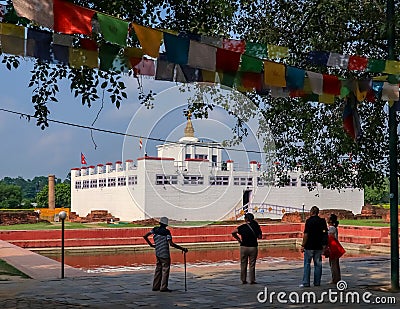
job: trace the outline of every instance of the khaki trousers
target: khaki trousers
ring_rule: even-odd
[[[252,247],[240,246],[240,252],[241,278],[242,282],[246,282],[247,272],[247,266],[249,263],[249,276],[250,282],[255,282],[255,269],[256,261],[258,253],[258,247]]]
[[[153,290],[164,290],[168,288],[168,282],[170,270],[171,259],[169,258],[164,258],[156,257],[157,260],[153,283]]]

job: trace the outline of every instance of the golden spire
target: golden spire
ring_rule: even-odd
[[[189,111],[187,119],[188,119],[187,124],[184,130],[184,136],[187,137],[194,137],[194,130],[191,120],[191,112]]]

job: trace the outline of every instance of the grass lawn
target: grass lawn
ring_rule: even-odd
[[[30,224],[20,224],[10,225],[0,226],[0,230],[35,230],[56,229],[61,229],[61,222],[57,223],[53,223],[39,222],[40,223]],[[65,222],[65,229],[72,229],[91,228],[100,227],[99,225],[91,224],[75,223],[69,222]]]
[[[341,225],[345,225],[364,226],[372,226],[381,227],[390,226],[390,224],[386,222],[382,219],[370,219],[350,220],[346,220],[342,219],[344,220],[339,220],[339,226]]]
[[[65,229],[79,229],[102,228],[121,228],[144,227],[153,227],[153,225],[146,226],[141,224],[122,222],[113,224],[101,223],[83,223],[69,222],[65,221]],[[54,222],[50,223],[42,222],[32,224],[20,224],[0,226],[0,230],[34,230],[57,229],[61,229],[61,222]],[[185,222],[171,222],[170,224],[172,227],[177,226],[201,226],[213,224],[226,224],[226,222],[199,221],[198,221],[189,221]]]
[[[29,276],[28,276],[12,266],[3,260],[0,259],[0,281],[5,281],[9,280],[6,278],[9,276],[15,276],[25,278],[29,278]]]

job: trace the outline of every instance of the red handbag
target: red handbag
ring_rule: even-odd
[[[346,251],[340,243],[333,235],[329,235],[328,238],[329,256],[332,259],[336,259],[341,257]]]

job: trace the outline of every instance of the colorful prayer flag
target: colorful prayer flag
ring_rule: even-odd
[[[216,71],[216,56],[217,48],[215,47],[204,44],[194,41],[190,41],[188,61],[188,65],[192,67],[210,71]]]
[[[100,64],[99,69],[105,71],[114,70],[113,63],[114,61],[117,57],[121,49],[121,47],[117,45],[106,43],[104,43],[100,46],[99,53]]]
[[[268,58],[272,59],[273,58],[279,58],[279,59],[288,57],[289,53],[288,54],[288,49],[289,48],[280,46],[269,44],[268,45]]]
[[[71,35],[67,35],[63,34],[53,33],[53,44],[61,45],[63,46],[72,47],[73,45],[74,37]]]
[[[348,69],[351,70],[356,70],[363,71],[367,68],[368,60],[367,58],[359,56],[350,56],[348,65]]]
[[[87,50],[78,48],[69,48],[69,63],[72,68],[80,68],[83,66],[85,66],[89,68],[98,68],[98,52],[96,51]]]
[[[377,59],[368,59],[367,70],[369,72],[378,73],[383,72],[385,68],[386,62],[385,60]]]
[[[154,60],[150,59],[142,58],[142,59],[134,68],[137,73],[137,74],[142,75],[151,76],[155,76],[155,67]]]
[[[203,44],[205,44],[220,48],[224,47],[223,46],[223,43],[221,38],[208,36],[201,36],[200,42]]]
[[[241,57],[240,71],[243,72],[251,72],[258,73],[262,72],[263,68],[263,62],[262,60],[251,56],[247,56],[246,54],[243,54]]]
[[[97,13],[97,16],[100,26],[101,33],[106,41],[117,44],[121,46],[126,46],[128,31],[129,23],[123,20],[99,13]]]
[[[53,7],[53,0],[13,0],[13,5],[15,10],[19,16],[24,17],[30,20],[35,22],[40,25],[48,28],[53,29],[54,24]]]
[[[297,90],[302,89],[304,88],[305,74],[305,70],[290,66],[286,66],[286,81],[288,89],[293,90]]]
[[[175,65],[174,63],[168,61],[166,56],[163,53],[157,60],[157,66],[155,80],[173,81]]]
[[[150,28],[138,25],[139,24],[132,23],[132,25],[137,36],[144,53],[151,57],[156,58],[159,56],[159,51],[161,43],[163,37],[163,33],[160,31]]]
[[[245,50],[246,42],[242,40],[228,39],[223,39],[222,44],[222,48],[228,50],[236,52],[243,54]]]
[[[349,61],[349,57],[348,55],[344,55],[337,53],[330,53],[327,63],[327,66],[334,67],[338,67],[343,69],[347,69]]]
[[[343,125],[344,129],[349,136],[355,141],[361,136],[361,128],[360,119],[357,110],[356,101],[354,95],[350,94],[350,96],[346,99],[343,112]]]
[[[386,60],[386,63],[385,68],[383,72],[385,73],[397,75],[400,74],[400,61],[392,60]]]
[[[245,55],[252,56],[261,59],[266,59],[267,57],[267,46],[264,44],[250,42],[246,42],[246,44]]]
[[[42,60],[51,61],[50,50],[50,46],[52,39],[52,33],[43,30],[28,28],[27,36],[26,51],[26,55],[37,58],[37,59]]]
[[[382,94],[381,99],[385,101],[399,101],[399,84],[391,84],[387,82],[385,82],[383,83]]]
[[[329,52],[321,51],[312,51],[308,53],[308,61],[311,65],[312,64],[320,66],[326,66],[329,58],[330,53]]]
[[[325,74],[323,74],[323,93],[325,94],[336,95],[340,95],[341,83],[337,76]]]
[[[264,81],[266,85],[274,87],[286,87],[286,80],[285,76],[286,74],[285,69],[286,71],[285,65],[282,64],[269,61],[265,61],[264,64]]]
[[[25,56],[25,28],[21,26],[13,25],[15,24],[2,23],[0,25],[1,43],[2,51],[7,54]]]
[[[322,74],[309,71],[307,71],[307,73],[309,80],[311,88],[311,90],[314,94],[318,94],[319,95],[323,94],[323,76]]]
[[[58,0],[54,0],[53,4],[54,18],[54,31],[59,32],[66,34],[82,34],[90,36],[92,32],[92,25],[91,21],[96,11],[82,7],[78,6],[66,1]]]
[[[224,49],[218,48],[217,47],[216,62],[216,67],[217,71],[228,72],[234,72],[238,71],[240,60],[241,54],[239,53]]]
[[[179,64],[188,64],[188,59],[190,40],[186,38],[184,38],[168,33],[164,33],[164,41],[166,52],[167,60],[172,63]]]

